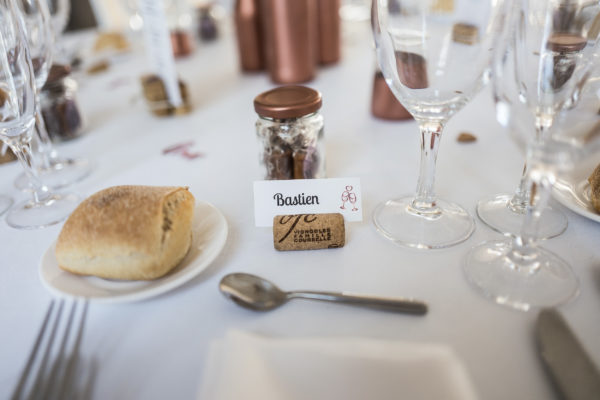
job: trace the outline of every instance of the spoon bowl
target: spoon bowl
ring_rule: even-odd
[[[223,277],[219,285],[219,289],[224,295],[243,307],[255,310],[266,311],[276,308],[288,301],[288,295],[274,284],[267,280],[251,274],[243,273],[233,273]]]

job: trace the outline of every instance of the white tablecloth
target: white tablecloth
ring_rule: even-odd
[[[461,268],[462,259],[473,244],[500,237],[477,220],[476,232],[467,242],[441,251],[413,251],[397,246],[378,235],[371,222],[372,211],[380,201],[414,191],[419,157],[419,137],[415,122],[383,122],[370,116],[370,100],[375,63],[369,28],[366,23],[345,32],[342,63],[321,69],[310,85],[323,93],[328,177],[360,177],[363,190],[364,222],[347,224],[347,243],[343,249],[301,252],[278,252],[273,249],[271,230],[253,226],[252,182],[260,177],[254,123],[253,97],[273,86],[265,73],[246,75],[239,73],[236,46],[230,33],[215,43],[200,45],[192,58],[178,61],[179,71],[191,90],[195,110],[187,116],[163,119],[152,117],[139,97],[139,76],[147,71],[145,57],[121,61],[104,74],[87,77],[80,87],[80,100],[88,121],[88,133],[82,138],[58,146],[63,155],[90,157],[97,165],[90,177],[72,188],[85,196],[114,184],[188,185],[196,198],[216,205],[227,218],[230,230],[225,249],[212,265],[196,279],[167,294],[141,302],[121,304],[91,304],[81,351],[97,359],[99,367],[95,380],[93,399],[195,399],[211,341],[222,339],[230,329],[281,337],[356,337],[449,345],[463,362],[481,399],[550,399],[556,397],[539,360],[532,335],[536,312],[519,312],[496,305],[476,293],[466,281]],[[439,196],[458,202],[473,213],[477,200],[489,194],[514,190],[522,167],[522,154],[495,120],[490,92],[484,91],[448,123],[439,155],[436,185]],[[0,398],[7,398],[16,382],[51,296],[37,277],[40,256],[59,234],[61,225],[34,231],[15,230],[0,222],[0,240],[3,259],[0,278]],[[238,307],[221,296],[216,286],[224,273],[246,271],[265,276],[287,289],[343,290],[385,296],[410,296],[428,301],[431,310],[426,317],[406,316],[298,300],[270,313],[255,313]],[[570,222],[566,233],[543,244],[572,264],[581,282],[581,295],[560,309],[596,362],[600,364],[600,225],[563,208]],[[26,197],[13,188],[13,180],[20,171],[19,165],[0,166],[0,191],[20,200]],[[194,149],[204,155],[194,161],[160,153],[166,146],[194,140]],[[479,139],[471,145],[455,141],[460,131],[472,131]]]

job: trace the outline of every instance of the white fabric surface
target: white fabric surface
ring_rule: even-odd
[[[253,226],[252,182],[259,177],[252,98],[273,86],[265,74],[244,75],[239,72],[234,41],[230,31],[216,43],[200,46],[192,58],[177,61],[178,67],[191,92],[195,110],[190,115],[163,120],[152,116],[139,99],[139,76],[147,71],[146,57],[120,61],[105,74],[88,77],[80,83],[80,100],[89,125],[86,136],[58,147],[63,154],[88,157],[97,164],[92,176],[72,188],[86,196],[113,184],[188,185],[197,199],[213,204],[223,212],[231,229],[224,251],[200,277],[167,294],[143,302],[111,305],[91,304],[82,350],[86,356],[94,356],[99,364],[92,399],[195,399],[211,342],[224,337],[231,328],[278,337],[350,337],[380,340],[446,344],[463,362],[479,397],[486,400],[524,399],[543,400],[557,398],[539,360],[532,334],[536,314],[517,312],[492,303],[470,288],[460,267],[465,254],[474,244],[499,237],[477,220],[474,236],[456,247],[438,251],[412,251],[397,246],[377,235],[369,218],[377,203],[415,190],[419,157],[419,136],[415,122],[383,122],[372,117],[369,110],[375,61],[367,23],[345,32],[342,63],[321,70],[310,85],[323,93],[328,177],[360,177],[363,191],[364,222],[347,224],[347,243],[344,248],[309,252],[275,252],[270,230]],[[439,153],[436,186],[439,196],[457,202],[474,214],[475,203],[486,195],[515,190],[523,164],[522,154],[495,120],[490,92],[485,90],[447,124]],[[18,231],[0,223],[0,398],[8,398],[31,346],[50,297],[38,278],[38,264],[43,253],[58,236],[60,225],[38,231]],[[218,293],[218,282],[224,274],[244,270],[270,279],[285,289],[342,290],[376,295],[414,297],[428,302],[431,311],[424,317],[397,315],[330,304],[296,301],[268,313],[259,314],[239,308]],[[572,264],[581,282],[581,295],[561,310],[596,362],[600,364],[600,225],[563,208],[570,222],[566,233],[543,244]],[[0,165],[0,191],[22,201],[27,195],[15,191],[12,181],[21,170],[18,165]],[[166,146],[194,140],[193,149],[204,155],[192,161],[161,153]],[[479,138],[475,144],[461,144],[454,140],[460,131],[471,131]]]
[[[317,400],[334,399],[355,400],[372,399],[385,400],[400,399],[423,400],[435,399],[456,400],[472,400],[477,398],[463,366],[451,349],[444,345],[426,344],[358,338],[274,338],[237,331],[228,333],[224,339],[212,342],[198,399],[229,400],[246,398],[253,399]]]

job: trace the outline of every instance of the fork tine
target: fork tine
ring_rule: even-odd
[[[40,328],[32,349],[29,355],[25,366],[22,372],[18,383],[11,397],[11,400],[17,400],[22,394],[29,376],[30,376],[30,372],[35,360],[36,355],[40,346],[52,312],[55,304],[54,300],[51,300],[45,315],[44,319]]]
[[[89,301],[72,300],[67,316],[62,317],[65,301],[61,299],[51,301],[47,312],[18,384],[11,398],[12,400],[27,399],[67,399],[66,394],[70,388],[72,380],[75,376],[74,372],[79,356],[79,350]]]
[[[34,390],[38,395],[43,393],[46,394],[52,394],[56,380],[57,374],[62,373],[63,355],[71,334],[72,329],[71,328],[78,302],[74,301],[71,304],[71,308],[68,317],[66,325],[63,329],[63,334],[55,360],[49,376],[40,389]]]
[[[64,378],[58,392],[58,399],[62,399],[67,398],[67,389],[72,387],[71,382],[74,375],[73,373],[77,364],[79,356],[79,349],[86,319],[88,306],[88,301],[86,300],[82,304],[83,309],[79,320],[79,324],[77,328],[77,332],[73,348],[67,360],[64,373]]]
[[[58,299],[58,308],[54,316],[52,329],[50,335],[45,344],[45,349],[39,366],[36,375],[32,389],[28,398],[33,399],[37,399],[43,391],[43,387],[49,381],[46,378],[46,372],[48,363],[54,344],[54,340],[61,321],[64,304],[64,299]]]

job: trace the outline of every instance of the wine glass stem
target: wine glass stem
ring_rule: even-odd
[[[434,185],[436,164],[440,138],[444,126],[441,122],[433,121],[420,121],[419,125],[421,136],[421,156],[419,176],[415,198],[412,203],[413,211],[420,214],[439,214],[440,211],[436,205],[436,199],[434,191]]]
[[[528,163],[525,162],[520,182],[518,187],[513,196],[508,203],[508,207],[513,211],[517,213],[524,214],[526,211],[527,206],[530,202],[531,194],[530,187],[531,183],[529,180],[529,170]],[[543,139],[549,130],[553,122],[552,116],[548,114],[541,114],[536,117],[535,126],[535,142],[539,141]]]
[[[525,161],[519,185],[516,190],[514,194],[508,203],[508,207],[515,213],[524,214],[526,211],[526,207],[530,200],[530,192],[529,188],[530,184],[528,178],[528,165]]]
[[[529,171],[527,175],[527,181],[530,187],[530,201],[527,207],[521,231],[513,240],[513,250],[509,256],[515,261],[514,265],[519,265],[519,269],[527,273],[534,273],[540,266],[537,261],[535,247],[538,235],[539,225],[541,215],[548,203],[550,198],[552,184],[554,180],[554,176],[550,171]]]
[[[38,152],[40,156],[41,167],[44,169],[50,169],[52,159],[56,156],[52,143],[45,125],[43,117],[41,113],[41,105],[39,100],[39,96],[36,96],[36,115],[35,132],[35,136],[38,142]]]
[[[9,143],[9,145],[22,165],[24,169],[32,190],[33,201],[36,203],[43,201],[50,196],[50,193],[48,187],[44,185],[39,177],[34,157],[32,152],[31,139],[27,140],[27,139],[18,138]]]

